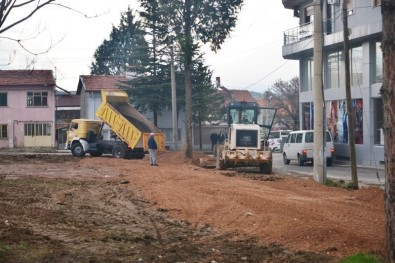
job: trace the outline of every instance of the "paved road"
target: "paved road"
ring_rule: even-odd
[[[277,152],[278,153],[273,153],[273,170],[281,173],[299,176],[301,177],[305,176],[309,177],[313,177],[313,170],[314,168],[312,164],[308,163],[304,166],[299,166],[295,160],[295,162],[291,161],[290,165],[285,165],[283,162],[281,153]],[[385,171],[383,165],[376,168],[374,167],[357,167],[357,174],[359,183],[363,185],[373,185],[384,186],[385,178]],[[334,179],[340,179],[346,181],[351,181],[351,168],[349,164],[345,163],[340,163],[336,162],[331,166],[327,167],[326,172],[327,178]]]

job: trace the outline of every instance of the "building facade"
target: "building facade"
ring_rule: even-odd
[[[347,4],[350,50],[350,74],[352,105],[355,118],[354,123],[357,165],[378,166],[384,163],[383,113],[382,100],[380,94],[380,89],[382,85],[383,69],[382,52],[380,48],[382,33],[381,0],[375,0],[359,1],[355,0],[345,0]],[[325,112],[324,116],[327,128],[331,133],[334,139],[335,153],[337,159],[349,159],[348,117],[346,111],[346,102],[343,29],[342,0],[324,0],[322,6],[323,32],[323,80]],[[291,0],[282,0],[284,7],[293,10],[293,15],[299,17],[299,25],[294,28],[284,31],[284,44],[282,50],[283,57],[287,59],[298,60],[300,68],[300,123],[301,129],[313,129],[314,112],[313,91],[316,87],[313,86],[313,70],[314,66],[313,49],[314,44],[313,29],[314,14],[313,1]]]
[[[80,75],[76,93],[76,94],[80,99],[80,118],[87,119],[99,119],[96,115],[97,110],[102,102],[101,90],[122,90],[118,86],[119,82],[127,80],[124,76],[102,75]],[[103,137],[106,141],[111,139],[111,129],[108,125],[104,125],[102,132]]]
[[[40,147],[55,147],[55,80],[51,70],[0,70],[0,148]]]
[[[73,119],[80,119],[80,97],[73,92],[62,90],[56,92],[55,100],[56,100],[55,106],[56,106],[55,116],[56,122],[56,141],[58,149],[65,149],[65,144],[67,140],[67,132],[70,124]]]

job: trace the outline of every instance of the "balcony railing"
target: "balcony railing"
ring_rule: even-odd
[[[294,28],[284,31],[284,45],[287,45],[305,40],[313,37],[313,24],[314,23],[311,22],[304,24]],[[332,32],[332,21],[334,20],[328,19],[323,21],[323,32],[326,34],[331,34]]]

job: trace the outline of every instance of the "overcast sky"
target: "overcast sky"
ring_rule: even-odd
[[[57,6],[47,7],[41,10],[26,22],[2,34],[2,37],[25,38],[24,45],[37,53],[46,51],[52,45],[56,45],[48,52],[36,57],[34,69],[53,69],[57,81],[57,85],[68,90],[76,90],[79,76],[89,74],[93,55],[98,46],[106,39],[108,39],[113,25],[118,26],[121,12],[126,11],[128,6],[138,8],[137,0],[118,0],[114,1],[98,0],[68,0],[63,3],[90,16],[98,15],[98,18],[86,18],[80,14]],[[204,48],[206,63],[214,73],[212,77],[221,77],[221,85],[231,89],[247,89],[253,91],[262,92],[272,85],[274,81],[281,79],[286,81],[298,75],[299,69],[297,61],[283,60],[281,52],[283,41],[283,31],[298,26],[298,20],[294,18],[292,10],[285,10],[281,0],[264,1],[260,0],[245,0],[235,29],[223,45],[221,50],[215,54],[208,49]],[[25,69],[28,62],[34,57],[25,52],[12,41],[0,37],[0,69]],[[11,21],[11,17],[6,21]]]

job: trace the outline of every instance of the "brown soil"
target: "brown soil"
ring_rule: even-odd
[[[342,257],[359,252],[372,253],[383,255],[385,247],[383,190],[374,187],[357,190],[349,190],[323,186],[310,179],[301,179],[274,174],[265,176],[253,171],[228,170],[224,171],[202,168],[195,165],[202,154],[195,153],[193,162],[185,162],[182,153],[159,153],[158,167],[149,166],[148,160],[126,160],[107,157],[78,158],[67,155],[45,154],[0,155],[0,262],[336,262]]]

